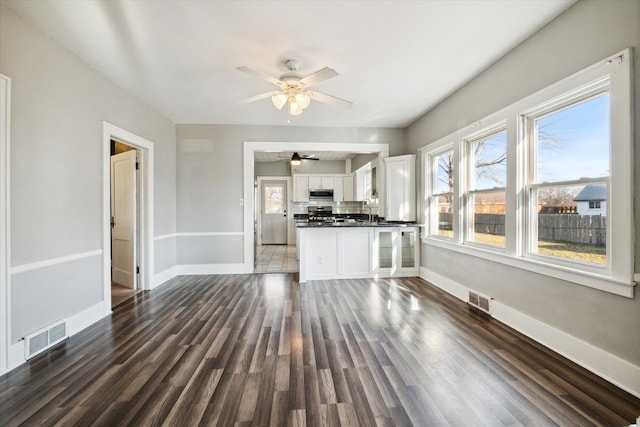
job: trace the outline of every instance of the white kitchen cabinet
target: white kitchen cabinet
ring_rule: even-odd
[[[321,176],[321,189],[326,190],[335,190],[334,185],[334,176]]]
[[[384,159],[386,167],[386,212],[385,219],[388,221],[416,221],[416,215],[415,164],[416,159],[416,155],[403,155],[405,156],[392,157]]]
[[[374,234],[373,227],[333,228],[321,227],[317,228],[309,227],[302,227],[298,229],[300,235],[299,239],[300,261],[299,281],[303,283],[309,280],[340,279],[349,278],[367,278],[372,277],[371,258],[372,242]]]
[[[322,181],[321,176],[308,176],[308,183],[309,187],[308,188],[312,190],[317,190],[322,189]]]
[[[373,256],[373,271],[380,277],[413,277],[419,275],[419,227],[378,227],[375,232]]]
[[[309,189],[314,190],[330,190],[334,189],[334,176],[310,175],[309,176]]]
[[[355,201],[355,177],[352,173],[351,175],[347,175],[343,177],[342,182],[343,180],[343,201]],[[335,195],[335,188],[334,190],[334,197]]]
[[[356,191],[356,200],[358,201],[371,200],[372,196],[372,178],[370,164],[367,164],[356,171],[355,175],[356,185],[355,183]]]
[[[338,202],[340,202],[345,201],[344,196],[344,178],[342,177],[333,177],[333,201]]]
[[[293,202],[302,202],[309,201],[309,176],[294,176],[293,183]]]

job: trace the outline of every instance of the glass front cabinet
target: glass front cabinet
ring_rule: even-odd
[[[411,277],[419,275],[419,227],[381,227],[376,229],[374,244],[374,254],[374,273],[380,277]]]

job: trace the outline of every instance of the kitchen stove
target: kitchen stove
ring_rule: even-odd
[[[335,222],[335,218],[333,215],[331,206],[308,206],[308,222],[325,223],[330,223]]]

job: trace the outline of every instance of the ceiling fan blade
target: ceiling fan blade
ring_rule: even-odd
[[[270,92],[264,93],[237,101],[238,104],[245,104],[257,101],[262,99],[269,98],[275,94],[279,93],[277,92],[272,91]]]
[[[284,83],[278,79],[275,78],[264,73],[257,71],[245,66],[240,66],[236,68],[238,70],[254,76],[262,79],[279,86]]]
[[[325,67],[301,79],[299,83],[306,85],[308,87],[328,79],[338,76],[338,74],[333,68]]]
[[[314,91],[310,91],[312,98],[320,102],[335,106],[341,108],[345,109],[349,109],[353,106],[352,102],[336,97],[319,92]]]

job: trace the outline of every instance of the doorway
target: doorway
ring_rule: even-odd
[[[260,218],[259,223],[260,243],[264,245],[268,245],[287,244],[287,239],[288,217],[287,212],[288,208],[287,179],[267,179],[263,178],[259,179],[260,185]]]
[[[292,219],[289,213],[291,204],[289,198],[291,178],[278,176],[269,177],[257,177],[256,194],[256,236],[254,273],[275,272],[297,272],[298,268],[295,252],[295,246],[289,245]]]
[[[154,257],[153,223],[154,193],[154,143],[107,122],[103,122],[103,226],[103,293],[104,313],[112,313],[112,249],[111,174],[111,164],[112,140],[120,142],[133,148],[137,158],[138,168],[135,174],[136,180],[135,188],[136,192],[136,248],[137,262],[135,267],[136,285],[136,292],[148,290],[153,287]]]
[[[242,272],[250,273],[255,270],[255,261],[257,257],[257,249],[254,253],[254,243],[257,236],[253,233],[256,228],[256,214],[258,207],[255,184],[254,153],[259,151],[270,152],[280,152],[329,151],[359,153],[377,153],[380,159],[389,156],[389,145],[384,143],[324,143],[310,142],[267,142],[245,141],[243,145],[243,184],[244,223],[243,227],[244,247],[244,260]]]
[[[141,291],[138,282],[138,274],[139,270],[138,261],[140,257],[138,252],[140,236],[139,187],[140,180],[138,176],[139,167],[138,158],[138,150],[134,147],[119,141],[111,139],[110,174],[111,246],[111,302],[112,308],[131,298]]]

